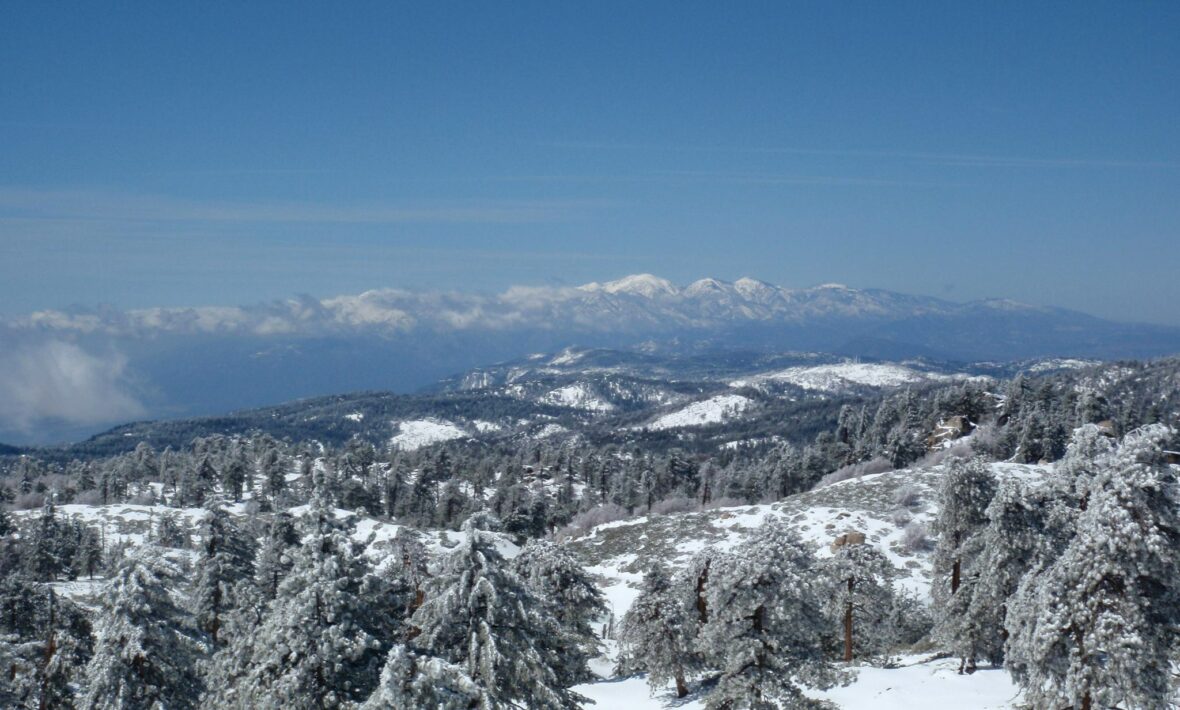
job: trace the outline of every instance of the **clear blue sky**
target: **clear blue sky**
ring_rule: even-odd
[[[0,315],[71,304],[140,306],[251,303],[302,293],[325,296],[385,286],[493,291],[514,283],[578,283],[647,270],[678,281],[748,275],[794,287],[834,281],[963,299],[994,296],[1072,307],[1110,317],[1180,324],[1180,3],[716,3],[292,3],[232,2],[52,3],[7,1],[0,26]]]

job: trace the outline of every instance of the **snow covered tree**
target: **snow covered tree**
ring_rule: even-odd
[[[405,646],[400,644],[393,647],[382,671],[379,686],[361,708],[365,710],[382,710],[406,708],[420,708],[434,710],[473,710],[485,707],[483,693],[460,666],[435,657],[417,655]]]
[[[303,541],[295,553],[291,572],[283,578],[260,626],[250,635],[237,640],[222,652],[218,665],[226,677],[221,687],[213,688],[205,703],[220,707],[247,708],[327,708],[364,700],[373,688],[377,677],[379,642],[366,630],[370,606],[359,593],[365,570],[363,559],[356,554],[344,524],[337,520],[322,487],[317,485],[311,504],[299,523]]]
[[[1073,517],[1070,510],[1049,486],[1030,487],[1011,478],[999,483],[996,493],[986,511],[988,522],[980,536],[979,557],[976,564],[980,572],[974,581],[969,602],[959,623],[960,636],[973,641],[976,653],[996,663],[1002,662],[1007,634],[1005,622],[1010,604],[1026,574],[1063,547],[1069,536]]]
[[[935,526],[939,536],[933,559],[934,571],[932,593],[935,603],[937,637],[962,659],[960,670],[974,671],[977,656],[984,650],[981,646],[994,647],[980,638],[967,613],[980,571],[977,561],[982,551],[982,532],[987,523],[986,509],[994,496],[996,485],[995,476],[983,461],[976,459],[968,462],[954,460],[944,475],[939,488],[939,512]]]
[[[894,608],[896,604],[893,582],[897,575],[896,569],[884,554],[872,546],[864,544],[850,544],[839,547],[833,557],[823,561],[821,568],[826,576],[830,590],[827,605],[829,618],[838,621],[842,629],[843,641],[842,659],[849,663],[855,658],[881,657],[887,654],[895,643],[898,635],[895,625]]]
[[[1160,442],[1174,433],[1160,424],[1128,433],[1117,453],[1106,457],[1089,483],[1085,503],[1069,546],[1041,573],[1027,580],[1009,616],[1009,668],[1025,692],[1026,700],[1035,707],[1130,707],[1148,709],[1172,707],[1175,689],[1171,662],[1178,650],[1180,618],[1180,500],[1175,472],[1163,462]]]
[[[190,618],[172,599],[168,587],[178,582],[179,571],[149,546],[127,554],[100,596],[100,609],[95,626],[94,654],[86,669],[86,692],[81,705],[89,710],[124,710],[138,708],[195,708],[202,689],[197,665],[205,647]]]
[[[621,621],[619,636],[624,655],[620,663],[621,671],[647,670],[648,684],[654,689],[663,688],[670,680],[675,682],[678,698],[688,695],[687,678],[701,670],[701,660],[695,649],[695,641],[697,622],[695,614],[683,601],[680,591],[673,587],[671,576],[665,567],[657,563],[645,573],[640,593]]]
[[[257,553],[255,561],[254,583],[264,601],[268,602],[277,596],[279,584],[290,569],[292,562],[292,552],[300,542],[297,529],[287,513],[280,513],[273,517]]]
[[[205,519],[203,523],[201,550],[196,567],[196,577],[192,591],[192,606],[199,628],[209,634],[213,643],[218,644],[223,615],[235,605],[234,590],[239,583],[252,578],[255,544],[241,532],[223,508],[219,499],[211,496],[207,501]]]
[[[763,709],[824,707],[821,703],[804,695],[801,685],[827,689],[840,680],[840,673],[825,659],[824,638],[829,631],[823,603],[823,583],[812,554],[794,531],[779,519],[768,520],[732,552],[713,560],[708,586],[709,619],[702,632],[703,648],[710,664],[721,670],[720,680],[705,702],[709,710],[739,708]]]
[[[558,643],[562,646],[561,654],[567,661],[558,668],[560,682],[566,687],[593,678],[587,662],[601,652],[601,646],[592,625],[595,620],[608,614],[605,599],[583,568],[563,546],[547,541],[534,540],[529,543],[513,561],[513,568],[537,595],[547,604],[550,615],[556,620],[565,635]]]
[[[33,583],[17,571],[4,578],[0,585],[0,656],[8,656],[7,662],[0,666],[0,706],[18,708],[75,708],[76,690],[92,651],[91,630],[87,611],[57,595],[51,585]]]
[[[483,706],[490,709],[524,707],[575,708],[583,698],[561,686],[558,667],[563,664],[560,627],[546,612],[546,607],[497,550],[497,536],[482,528],[495,523],[479,513],[463,524],[464,541],[443,559],[439,574],[429,581],[425,602],[415,612],[410,622],[421,631],[413,643],[423,651],[458,666],[484,692]]]

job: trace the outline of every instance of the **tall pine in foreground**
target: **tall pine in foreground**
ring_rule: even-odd
[[[653,690],[661,689],[669,682],[675,682],[678,698],[688,695],[687,678],[701,670],[701,661],[695,649],[695,616],[683,602],[682,597],[674,587],[668,570],[662,564],[655,564],[645,573],[640,593],[622,619],[619,634],[623,654],[620,659],[620,671],[625,673],[644,669],[648,674],[647,682]]]
[[[709,663],[722,671],[716,687],[705,700],[708,710],[819,708],[826,705],[804,695],[803,686],[822,689],[833,686],[842,677],[825,658],[824,638],[829,632],[824,606],[822,578],[816,572],[816,560],[797,534],[779,519],[767,520],[760,529],[730,553],[713,561],[708,586],[709,619],[702,632],[703,648]]]
[[[458,547],[443,559],[439,574],[430,580],[424,601],[410,621],[420,632],[413,642],[421,650],[460,668],[483,692],[483,707],[490,709],[523,707],[576,708],[583,698],[562,686],[560,666],[568,661],[562,657],[562,632],[556,621],[548,616],[546,606],[514,571],[496,548],[496,536],[486,528],[498,527],[494,519],[484,514],[477,514],[463,524],[463,538]]]
[[[1024,603],[1010,612],[1014,637],[1009,646],[1012,671],[1032,706],[1082,708],[1131,707],[1149,710],[1172,707],[1176,683],[1171,664],[1180,643],[1180,501],[1175,471],[1164,463],[1160,443],[1174,432],[1155,424],[1127,434],[1118,452],[1107,459],[1089,483],[1075,536],[1058,559],[1033,581],[1035,592],[1024,596]]]
[[[317,486],[311,504],[299,524],[304,540],[295,552],[291,572],[283,578],[260,626],[251,635],[223,651],[218,666],[225,677],[222,687],[214,688],[205,703],[210,706],[241,708],[333,708],[366,699],[377,682],[379,643],[367,630],[367,602],[360,592],[365,568],[362,560],[355,553],[346,528],[335,516],[322,485]]]
[[[982,656],[998,662],[1002,641],[999,629],[978,627],[968,613],[981,571],[978,562],[983,550],[982,534],[987,524],[986,511],[994,496],[997,484],[991,469],[980,459],[967,462],[954,460],[944,474],[938,491],[939,511],[936,527],[939,536],[933,560],[932,596],[934,600],[936,617],[935,635],[961,658],[960,670],[973,671],[977,658]]]
[[[128,555],[105,586],[95,627],[94,653],[86,669],[86,692],[81,705],[89,710],[134,710],[140,708],[195,708],[202,689],[197,666],[206,649],[191,619],[172,599],[168,587],[177,583],[179,574],[175,567],[158,555],[158,550],[148,545]]]
[[[881,551],[867,544],[849,544],[839,548],[833,557],[823,561],[822,568],[828,583],[828,617],[839,622],[842,636],[842,661],[849,662],[858,659],[880,658],[887,655],[896,642],[898,635],[895,620],[895,611],[898,601],[892,586],[898,571]]]
[[[589,660],[600,654],[601,646],[592,625],[595,620],[606,615],[607,609],[604,597],[582,567],[563,546],[548,541],[531,541],[513,561],[512,567],[547,606],[550,614],[557,622],[564,636],[558,641],[565,662],[558,667],[559,681],[566,686],[591,680],[595,677],[588,667]]]
[[[203,522],[200,552],[196,567],[196,577],[191,594],[191,602],[199,627],[208,634],[215,645],[224,641],[220,633],[225,615],[236,606],[235,591],[237,585],[252,578],[255,545],[236,525],[222,506],[220,499],[211,496],[207,502],[206,517]]]

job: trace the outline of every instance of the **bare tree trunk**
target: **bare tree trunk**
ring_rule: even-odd
[[[688,693],[688,688],[682,672],[678,670],[675,677],[676,690],[678,698],[684,698]]]
[[[851,662],[853,658],[853,605],[852,596],[854,581],[851,576],[847,581],[848,599],[845,606],[844,625],[844,662]]]
[[[951,591],[952,594],[956,593],[961,583],[961,559],[956,557],[952,568]],[[957,551],[960,540],[960,534],[956,531],[954,535],[954,542]]]
[[[711,560],[705,562],[704,568],[698,578],[696,586],[696,606],[698,613],[699,622],[704,625],[708,620],[708,616],[707,605],[705,597],[705,588],[707,584]]]

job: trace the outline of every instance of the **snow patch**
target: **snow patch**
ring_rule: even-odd
[[[846,362],[826,365],[793,367],[780,371],[737,380],[729,383],[734,388],[757,385],[762,382],[782,382],[792,384],[809,391],[838,392],[857,386],[880,388],[894,387],[921,382],[959,379],[963,376],[922,372],[896,364]]]
[[[653,430],[661,430],[684,427],[701,426],[719,423],[737,416],[753,402],[748,398],[740,395],[724,394],[690,404],[682,409],[662,416],[644,427]]]
[[[613,404],[602,399],[589,387],[582,383],[575,383],[548,392],[541,398],[542,402],[590,411],[603,412],[611,411],[615,408]]]
[[[412,451],[438,442],[467,437],[466,433],[453,423],[443,420],[424,419],[405,421],[398,423],[398,433],[390,439],[390,447],[407,451]]]

